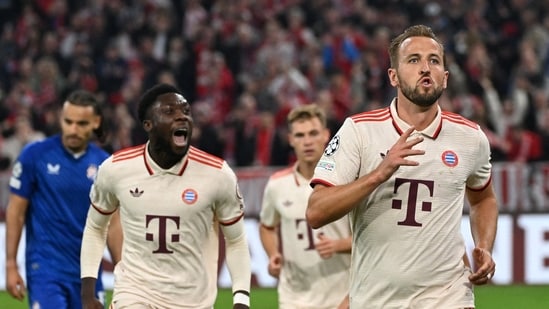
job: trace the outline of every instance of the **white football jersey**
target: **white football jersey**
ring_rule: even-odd
[[[315,244],[319,233],[323,233],[328,237],[334,239],[346,238],[350,236],[350,224],[346,216],[339,220],[319,229],[313,230],[308,224],[305,216],[308,199],[313,190],[309,184],[309,179],[305,179],[296,169],[295,165],[272,174],[266,185],[260,215],[261,224],[268,228],[276,228],[279,224],[281,247],[284,260],[279,279],[278,289],[280,308],[324,308],[335,309],[348,292],[348,288],[350,265],[350,254],[336,254],[328,259],[322,259],[315,249]]]
[[[164,308],[213,308],[217,291],[218,247],[218,224],[230,225],[243,217],[243,200],[238,189],[236,176],[225,161],[192,147],[181,162],[169,169],[162,169],[152,160],[146,150],[147,144],[119,151],[101,165],[90,194],[92,205],[100,212],[111,213],[119,206],[124,237],[122,261],[116,265],[113,301],[133,299]]]
[[[413,148],[425,150],[425,154],[409,158],[419,162],[419,166],[401,166],[390,179],[381,185],[350,213],[353,236],[351,295],[351,308],[461,308],[474,306],[472,288],[466,276],[471,272],[465,267],[462,259],[465,252],[465,246],[460,230],[466,187],[479,190],[490,184],[491,175],[490,150],[487,138],[477,125],[459,115],[443,111],[439,110],[436,118],[424,131],[412,133],[412,138],[420,134],[425,140]],[[410,126],[397,116],[395,99],[390,107],[358,114],[348,118],[330,142],[316,168],[312,183],[330,186],[347,184],[369,173],[378,166],[395,142]]]

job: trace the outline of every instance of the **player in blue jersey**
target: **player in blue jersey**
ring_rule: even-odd
[[[99,138],[103,137],[101,109],[98,101],[92,94],[78,89],[70,95],[63,105],[60,119],[61,133],[41,141],[29,144],[23,149],[14,165],[10,182],[10,195],[6,215],[6,287],[9,294],[16,299],[23,300],[26,294],[25,283],[20,274],[16,259],[19,245],[24,225],[26,230],[26,282],[28,290],[28,299],[31,308],[81,308],[80,257],[81,241],[89,205],[89,191],[99,165],[109,155],[92,141],[94,134]],[[109,238],[109,247],[114,263],[120,259],[122,236],[117,217],[111,226]],[[99,298],[104,295],[102,283],[99,279],[95,290]]]

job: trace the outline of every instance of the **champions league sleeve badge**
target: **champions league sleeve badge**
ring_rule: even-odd
[[[339,135],[335,135],[330,141],[324,151],[324,153],[326,156],[330,156],[334,154],[337,150],[339,147],[340,139]]]

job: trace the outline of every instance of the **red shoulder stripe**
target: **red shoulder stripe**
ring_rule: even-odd
[[[293,167],[288,167],[274,173],[270,178],[273,179],[279,178],[292,173],[293,171]]]
[[[121,161],[126,160],[140,156],[144,155],[145,144],[144,144],[132,147],[123,149],[118,151],[113,154],[113,162]]]
[[[351,116],[351,118],[355,123],[371,121],[374,122],[383,121],[391,118],[391,116],[389,108],[382,108],[384,109],[379,109],[365,112]]]
[[[474,122],[470,120],[469,120],[462,116],[458,114],[452,113],[447,111],[443,111],[441,117],[442,115],[442,119],[444,119],[454,123],[461,124],[470,127],[474,129],[478,129],[478,125]]]
[[[209,154],[194,147],[191,147],[189,153],[189,159],[199,162],[203,164],[211,166],[215,168],[221,169],[223,165],[224,160],[220,158],[213,155]]]

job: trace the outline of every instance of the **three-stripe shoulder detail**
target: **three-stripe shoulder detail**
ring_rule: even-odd
[[[387,108],[373,110],[353,115],[351,118],[355,123],[364,122],[376,122],[383,121],[387,120],[391,118],[390,110],[387,106]]]
[[[145,144],[141,145],[123,149],[114,153],[112,162],[115,162],[122,161],[145,155],[144,154],[145,148]]]
[[[442,120],[447,120],[453,123],[454,123],[467,126],[477,130],[478,129],[478,125],[474,122],[465,118],[465,117],[461,116],[461,115],[446,111],[442,111]]]
[[[210,154],[191,146],[190,150],[189,151],[189,159],[209,166],[220,169],[222,168],[224,160],[220,158]]]
[[[272,179],[276,179],[287,175],[292,173],[293,172],[293,168],[291,167],[287,167],[272,174],[270,178]]]

